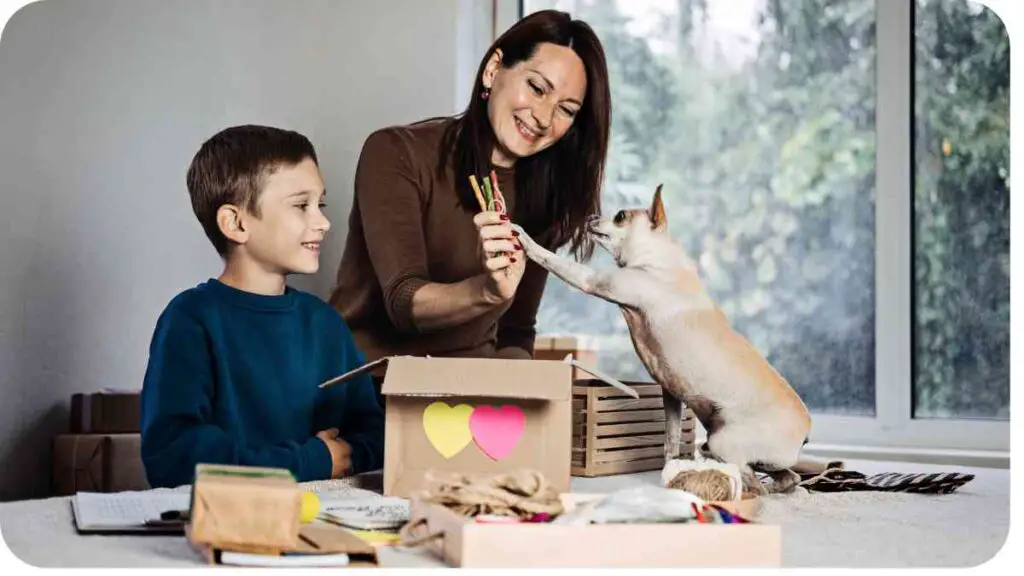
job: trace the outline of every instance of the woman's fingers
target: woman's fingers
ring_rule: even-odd
[[[498,271],[507,268],[513,264],[513,259],[514,257],[502,254],[501,254],[488,258],[485,262],[486,268],[491,271]]]
[[[483,249],[488,254],[492,254],[500,252],[506,252],[513,253],[521,250],[521,246],[508,240],[487,240],[483,242]]]
[[[507,216],[495,211],[484,211],[476,214],[473,219],[475,226],[479,229],[491,225],[497,225],[506,224],[510,221]]]
[[[510,226],[507,223],[502,225],[489,225],[482,228],[478,231],[482,240],[504,239],[508,240],[512,240],[516,237]]]

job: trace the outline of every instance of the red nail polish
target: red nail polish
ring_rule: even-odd
[[[505,214],[501,214],[499,218],[503,221],[508,221],[509,219],[509,217]]]
[[[519,235],[519,233],[513,229],[512,234],[514,237],[518,237]]]
[[[522,246],[517,244],[516,247],[517,250],[521,251],[523,249]]]
[[[512,261],[510,262],[514,263],[516,262],[516,258],[513,257],[509,259]]]

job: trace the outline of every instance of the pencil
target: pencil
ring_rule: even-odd
[[[474,175],[470,175],[469,178],[472,187],[481,209],[481,211],[486,211],[487,207],[482,194],[479,186]]]

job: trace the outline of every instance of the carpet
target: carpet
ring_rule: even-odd
[[[783,567],[864,568],[895,567],[972,567],[985,563],[996,555],[1006,542],[1009,526],[1009,470],[875,461],[843,460],[847,469],[871,475],[886,472],[914,473],[921,472],[959,472],[975,474],[974,479],[950,494],[937,495],[884,492],[845,492],[833,493],[811,492],[799,487],[794,493],[764,496],[759,521],[782,526]],[[641,482],[660,482],[660,471],[618,477],[605,479],[573,478],[573,491],[605,492]]]

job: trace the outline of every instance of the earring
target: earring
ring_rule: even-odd
[[[490,88],[485,88],[481,91],[480,95],[481,99],[486,100],[489,98],[490,92]]]

